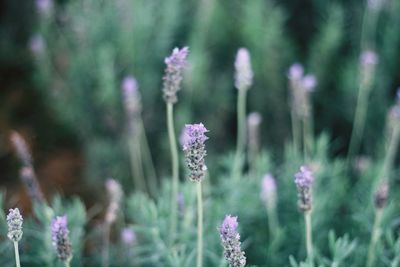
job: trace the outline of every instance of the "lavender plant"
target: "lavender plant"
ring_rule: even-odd
[[[262,117],[260,113],[256,112],[253,112],[248,115],[247,119],[248,139],[248,159],[251,171],[254,173],[255,169],[255,165],[260,148],[260,125],[262,121]]]
[[[198,241],[197,246],[197,256],[196,267],[202,267],[203,247],[203,209],[202,186],[202,181],[206,175],[207,167],[205,164],[205,157],[207,153],[205,149],[205,141],[209,138],[204,134],[209,131],[207,130],[202,123],[198,124],[190,124],[186,125],[183,138],[183,150],[185,154],[185,160],[190,173],[189,174],[189,179],[193,182],[197,182],[197,199],[198,233],[197,237]]]
[[[237,139],[235,159],[233,164],[232,173],[233,177],[239,177],[243,167],[244,160],[244,156],[246,141],[246,135],[247,131],[246,122],[246,104],[247,92],[250,88],[253,82],[253,72],[252,70],[249,51],[245,48],[240,48],[237,53],[235,63],[235,86],[238,90],[237,111]]]

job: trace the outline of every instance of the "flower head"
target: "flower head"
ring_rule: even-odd
[[[387,182],[384,182],[380,184],[377,190],[374,195],[374,204],[377,209],[381,209],[384,208],[387,202],[389,193],[389,186]]]
[[[362,52],[360,60],[361,60],[361,64],[365,66],[370,65],[376,65],[378,62],[378,56],[375,51],[371,50],[366,50]]]
[[[237,230],[238,225],[237,218],[230,215],[227,215],[219,229],[221,242],[224,249],[224,256],[227,261],[231,267],[242,267],[246,265],[246,260],[245,253],[241,251],[241,247],[240,236]]]
[[[20,213],[18,208],[14,208],[16,209],[10,209],[6,219],[7,220],[8,228],[8,233],[7,235],[10,240],[14,242],[18,242],[21,240],[23,233],[22,229],[23,219]]]
[[[253,73],[251,65],[250,55],[249,51],[245,48],[240,48],[237,53],[236,59],[235,62],[235,87],[240,90],[245,90],[249,89],[253,82]]]
[[[122,229],[121,234],[121,239],[124,244],[130,246],[135,244],[137,239],[134,230],[130,227],[126,227]]]
[[[44,54],[46,50],[46,44],[41,34],[34,34],[29,40],[28,47],[31,53],[34,57],[39,58],[43,57]]]
[[[139,116],[139,115],[141,111],[141,97],[138,88],[139,88],[138,84],[136,80],[133,76],[126,76],[122,82],[121,87],[123,98],[124,105],[126,113],[129,118],[129,121],[134,121],[135,117]]]
[[[301,166],[299,172],[295,174],[295,183],[297,187],[298,193],[298,204],[299,208],[303,211],[306,211],[311,210],[312,206],[312,187],[314,179],[314,178],[313,174],[309,168],[305,166]]]
[[[291,65],[288,72],[288,78],[291,80],[299,80],[303,77],[304,73],[304,69],[302,65],[299,63],[295,63]]]
[[[307,75],[303,77],[302,82],[303,89],[307,91],[308,92],[313,92],[317,84],[317,80],[315,76],[310,74]]]
[[[209,131],[207,130],[202,123],[197,124],[188,124],[185,126],[184,133],[183,138],[182,136],[183,149],[185,156],[185,160],[188,168],[190,172],[189,178],[193,181],[200,182],[204,178],[207,168],[205,164],[205,158],[206,154],[205,145],[205,141],[209,138],[204,134]]]
[[[171,103],[173,104],[177,102],[177,93],[181,88],[181,82],[183,78],[183,72],[185,67],[187,63],[187,58],[189,50],[188,47],[185,47],[181,49],[175,47],[171,55],[165,59],[165,63],[167,66],[165,70],[165,74],[163,78],[163,89],[164,99],[167,103]]]
[[[39,14],[44,16],[48,16],[51,12],[53,7],[53,1],[51,0],[36,0],[35,5],[36,3],[36,8]]]
[[[115,179],[111,178],[107,180],[105,185],[109,199],[109,205],[106,212],[105,219],[106,223],[111,224],[116,221],[118,211],[119,211],[121,199],[122,199],[123,193],[121,186]]]
[[[275,209],[276,205],[277,186],[274,178],[271,174],[267,174],[262,178],[261,189],[261,198],[262,200],[265,204],[268,209]]]
[[[51,230],[53,246],[55,247],[57,255],[60,260],[64,262],[69,262],[72,258],[72,251],[71,244],[69,238],[69,234],[67,218],[66,216],[57,216],[52,222],[51,226]]]

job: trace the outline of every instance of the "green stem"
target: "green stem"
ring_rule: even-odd
[[[371,236],[371,240],[369,246],[366,267],[372,267],[374,263],[376,254],[375,253],[375,248],[378,241],[381,233],[381,229],[380,227],[383,215],[383,209],[376,209],[373,227]]]
[[[179,188],[179,169],[178,150],[176,140],[174,127],[173,108],[173,103],[167,103],[167,119],[168,133],[171,153],[172,165],[172,183],[171,210],[170,239],[171,243],[175,242],[174,241],[177,229],[177,211],[178,209],[177,196]]]
[[[247,131],[246,122],[246,105],[247,89],[238,89],[239,92],[237,104],[237,142],[235,158],[233,167],[233,171],[232,176],[235,177],[239,177],[242,171],[244,159],[243,160],[246,141],[246,135]]]
[[[292,132],[293,144],[296,152],[299,152],[300,148],[300,144],[299,143],[300,138],[299,121],[295,111],[294,112],[293,107],[291,113],[292,128]]]
[[[130,135],[130,137],[128,141],[130,156],[131,162],[131,168],[135,186],[135,189],[138,190],[145,191],[146,187],[144,179],[142,166],[140,156],[141,158],[139,147],[139,143],[137,139],[137,134],[139,133],[135,133]]]
[[[279,223],[277,218],[276,209],[272,207],[268,207],[267,209],[268,219],[268,223],[270,235],[271,237],[275,237],[276,235],[279,231]]]
[[[400,133],[400,126],[397,122],[394,128],[393,132],[390,138],[390,141],[386,148],[387,150],[384,161],[381,174],[378,179],[388,179],[388,175],[390,174],[394,160],[396,154],[399,141]]]
[[[338,267],[339,265],[339,263],[335,261],[333,261],[331,265],[331,267]]]
[[[13,242],[14,244],[15,256],[16,266],[19,267],[20,267],[20,259],[19,255],[18,242]]]
[[[310,263],[311,266],[313,266],[313,254],[312,235],[311,216],[311,211],[305,211],[304,214],[305,226],[306,238],[306,242],[307,258]]]
[[[64,266],[66,267],[70,267],[70,261],[66,261],[65,263],[64,261]]]
[[[144,125],[142,118],[140,117],[139,121],[141,133],[141,139],[142,139],[140,143],[141,145],[141,150],[144,155],[144,157],[146,168],[146,172],[149,178],[149,186],[150,192],[152,196],[155,196],[157,189],[157,178],[153,160],[151,154]]]
[[[203,210],[202,189],[202,184],[201,182],[197,182],[197,211],[198,215],[197,217],[198,221],[197,236],[197,254],[196,267],[202,267],[203,247]]]
[[[103,228],[103,240],[102,259],[102,267],[108,267],[109,265],[109,250],[110,242],[109,238],[110,234],[110,229],[111,225],[109,223],[105,222]]]

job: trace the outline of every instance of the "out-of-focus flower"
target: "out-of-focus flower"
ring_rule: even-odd
[[[384,182],[380,184],[377,190],[374,195],[374,204],[376,209],[381,209],[385,207],[388,199],[389,191],[389,186],[387,182]]]
[[[189,177],[191,181],[201,182],[205,175],[207,168],[205,164],[205,157],[207,154],[205,147],[205,141],[209,138],[204,134],[209,131],[207,130],[202,123],[197,124],[188,124],[185,126],[184,135],[182,139],[183,143],[183,149],[185,156],[185,161],[190,172]]]
[[[163,78],[163,89],[164,99],[167,103],[171,103],[173,104],[177,102],[177,93],[181,88],[181,84],[183,77],[183,72],[187,63],[187,58],[189,50],[187,46],[181,49],[175,47],[171,55],[165,59],[165,63],[167,66],[165,70],[165,74]]]
[[[124,245],[131,246],[135,244],[137,240],[137,239],[136,235],[134,231],[131,227],[126,227],[121,230],[121,239]]]
[[[313,174],[309,168],[305,166],[301,166],[299,172],[295,174],[295,182],[298,192],[298,204],[299,208],[303,211],[307,211],[311,210],[312,206],[312,187],[314,179]]]
[[[54,4],[52,0],[36,0],[35,2],[37,12],[38,10],[39,15],[47,17],[48,16],[52,13],[53,7]]]
[[[67,217],[65,216],[57,216],[52,222],[51,226],[51,230],[53,245],[55,247],[57,255],[60,260],[64,262],[69,262],[72,258],[72,249],[71,244],[69,238],[69,232],[68,228]]]
[[[267,174],[262,178],[261,189],[261,195],[260,195],[262,200],[265,204],[267,208],[268,209],[273,210],[276,208],[277,188],[276,183],[274,178],[271,174]]]
[[[256,112],[253,112],[248,115],[247,119],[248,129],[248,139],[249,145],[252,149],[256,150],[259,148],[260,140],[259,136],[260,136],[259,132],[260,132],[259,128],[262,121],[262,117],[260,113]]]
[[[7,221],[8,229],[8,233],[7,235],[10,240],[14,242],[18,242],[21,240],[23,233],[22,229],[23,219],[20,213],[18,208],[14,208],[16,209],[10,209],[6,219]]]
[[[237,53],[236,59],[235,62],[235,87],[240,90],[246,90],[250,88],[253,82],[253,73],[251,65],[250,55],[249,51],[245,48],[240,48]]]
[[[315,76],[310,74],[305,76],[304,77],[302,81],[302,85],[304,89],[305,90],[309,92],[315,91],[314,90],[317,85],[317,80]]]
[[[297,80],[297,81],[301,80],[304,74],[304,69],[302,65],[298,63],[295,63],[291,65],[288,72],[288,78],[291,80]]]
[[[111,178],[106,181],[106,186],[107,192],[109,199],[109,205],[106,212],[105,219],[106,223],[111,224],[116,221],[117,215],[117,214],[120,208],[120,204],[123,194],[123,192],[120,184],[114,179]]]
[[[376,65],[377,65],[379,60],[378,56],[375,51],[371,50],[365,50],[361,52],[360,61],[360,76],[362,87],[368,90],[370,89],[372,84],[375,73]]]

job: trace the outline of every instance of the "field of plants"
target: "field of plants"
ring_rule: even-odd
[[[400,175],[398,146],[400,135],[400,0],[282,0],[0,0],[0,267],[127,267],[284,267],[400,267]]]

